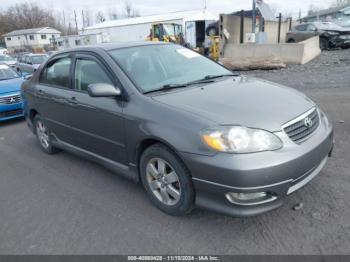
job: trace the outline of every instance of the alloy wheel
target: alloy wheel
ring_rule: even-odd
[[[48,131],[46,127],[42,121],[40,120],[38,120],[36,126],[36,130],[38,138],[40,143],[45,149],[49,148],[50,144],[49,141],[49,136]]]
[[[146,174],[147,180],[149,187],[156,198],[161,202],[166,205],[171,206],[175,205],[179,202],[181,195],[181,191],[179,178],[174,169],[169,163],[162,159],[158,158],[152,158],[148,163],[146,169]]]

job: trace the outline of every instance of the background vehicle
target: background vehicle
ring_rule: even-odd
[[[8,52],[9,51],[5,48],[0,47],[0,55],[6,55]]]
[[[150,31],[150,36],[146,39],[149,41],[155,41],[170,42],[179,44],[184,45],[184,40],[182,30],[182,26],[178,24],[172,23],[161,23],[157,24],[152,24],[152,27]]]
[[[23,76],[7,65],[3,64],[0,64],[0,121],[3,121],[14,118],[23,117],[23,107],[22,100],[20,92],[21,85],[24,80]]]
[[[192,50],[173,44],[143,42],[112,44],[81,48],[58,53],[50,58],[31,79],[22,85],[22,92],[25,99],[25,115],[29,125],[33,130],[43,151],[51,155],[61,148],[95,161],[135,181],[141,181],[152,203],[166,213],[173,215],[185,215],[196,205],[230,215],[243,216],[255,215],[272,210],[282,205],[284,198],[302,187],[314,178],[325,165],[333,146],[333,129],[326,116],[310,99],[295,90],[268,82],[242,77]]]
[[[17,65],[17,69],[22,72],[25,72],[31,74],[35,72],[42,63],[46,61],[49,56],[46,54],[27,54],[20,57],[18,62]]]
[[[12,68],[16,68],[17,62],[18,61],[14,58],[8,55],[0,55],[0,64],[6,64],[12,67]]]
[[[317,35],[320,36],[320,48],[323,50],[331,48],[335,48],[340,47],[346,49],[350,47],[350,30],[330,22],[313,22],[311,23],[306,23],[295,26],[291,31],[287,33],[287,42],[290,43],[300,42]]]

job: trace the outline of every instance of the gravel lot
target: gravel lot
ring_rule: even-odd
[[[257,217],[243,219],[228,217],[196,209],[191,215],[184,217],[170,217],[160,212],[149,203],[141,187],[118,176],[97,165],[63,152],[51,157],[42,153],[23,121],[16,121],[0,124],[0,254],[159,254],[292,254],[350,254],[350,112],[350,50],[325,52],[321,57],[305,66],[293,66],[281,71],[256,71],[247,73],[291,86],[306,92],[329,116],[334,124],[336,144],[334,154],[321,174],[306,187],[290,196],[284,206],[277,210]],[[303,208],[294,211],[292,207],[303,202]]]

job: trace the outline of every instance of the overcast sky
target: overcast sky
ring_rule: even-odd
[[[80,15],[82,9],[88,9],[92,12],[102,11],[106,13],[113,11],[113,12],[122,13],[125,0],[30,0],[47,8],[61,12],[63,9],[67,11],[76,9],[78,14]],[[163,13],[176,11],[200,9],[204,7],[205,3],[205,0],[171,0],[129,0],[141,15],[146,15]],[[326,8],[335,0],[264,0],[275,10],[279,12],[291,14],[296,17],[297,17],[300,8],[305,15],[310,5],[313,5]],[[252,1],[250,0],[206,0],[207,9],[215,14],[224,13],[228,13],[244,9],[251,9]],[[24,0],[0,0],[0,8],[5,8],[16,3],[20,3]]]

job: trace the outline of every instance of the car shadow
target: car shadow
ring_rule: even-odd
[[[24,123],[22,122],[26,119],[23,117],[19,117],[21,118],[8,119],[10,120],[2,121],[0,123],[0,128],[2,127],[14,125],[21,123]]]

